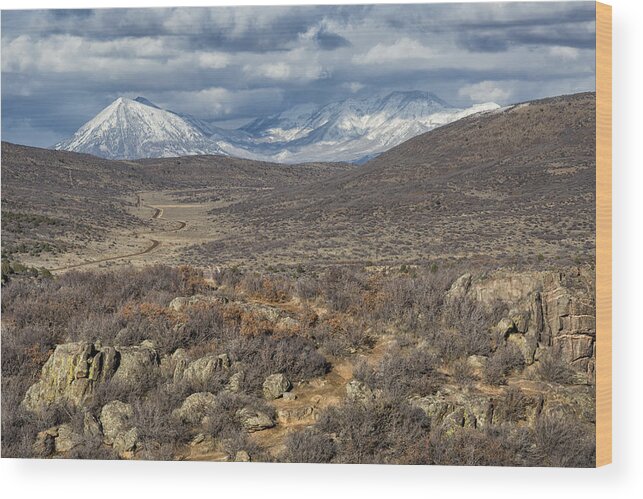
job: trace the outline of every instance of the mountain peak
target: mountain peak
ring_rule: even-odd
[[[134,98],[120,97],[84,125],[69,139],[53,147],[87,153],[114,159],[133,159],[147,157],[162,157],[201,154],[224,154],[247,158],[290,163],[316,161],[359,161],[367,157],[373,157],[415,136],[471,114],[491,110],[499,106],[491,104],[479,105],[464,109],[454,108],[429,91],[412,90],[360,97],[353,97],[321,105],[314,104],[298,105],[274,115],[258,119],[237,130],[224,130],[185,114],[161,108],[143,96]]]
[[[55,145],[54,148],[87,153],[112,159],[134,159],[150,157],[172,157],[196,154],[222,154],[221,149],[206,136],[202,130],[187,120],[173,112],[162,109],[143,97],[132,99],[120,96],[79,129],[71,138]]]
[[[134,99],[132,99],[136,102],[152,107],[157,109],[161,109],[161,108],[146,98],[141,96],[139,96]]]

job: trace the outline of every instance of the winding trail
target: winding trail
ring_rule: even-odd
[[[53,269],[50,269],[50,272],[55,272],[62,271],[105,262],[128,258],[145,254],[149,253],[156,249],[161,244],[159,240],[150,239],[151,245],[144,250],[132,253],[110,257],[103,258],[87,262],[65,266]]]
[[[97,264],[106,262],[119,260],[144,255],[150,253],[158,248],[163,243],[156,239],[149,238],[150,245],[143,250],[121,255],[112,256],[81,263],[63,266],[58,268],[50,269],[50,272],[60,272],[68,270]],[[137,193],[137,207],[143,207],[152,209],[154,212],[150,218],[153,219],[160,219],[163,215],[163,209],[149,205],[143,204],[139,193]],[[188,225],[186,221],[175,221],[178,225],[174,228],[162,231],[159,233],[167,233],[180,231]],[[146,234],[156,234],[152,232]]]

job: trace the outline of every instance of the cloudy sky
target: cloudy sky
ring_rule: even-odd
[[[455,106],[468,106],[476,102],[494,101],[501,104],[595,89],[595,27],[593,2],[515,3],[275,7],[2,11],[2,140],[45,147],[65,138],[119,96],[144,96],[161,106],[234,127],[257,116],[277,112],[297,103],[317,103],[396,90],[429,90]]]

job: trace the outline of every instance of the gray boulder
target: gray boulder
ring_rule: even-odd
[[[201,424],[208,415],[215,410],[217,403],[215,395],[209,392],[199,392],[189,395],[184,401],[180,408],[173,411],[173,417],[185,423],[193,425]]]
[[[158,354],[153,348],[144,346],[120,347],[101,346],[87,342],[76,342],[58,345],[41,370],[40,380],[29,388],[22,403],[27,410],[38,412],[53,403],[65,403],[76,407],[85,405],[92,397],[97,386],[107,382],[119,383],[123,387],[133,387],[142,382],[148,377],[156,375],[159,364]]]
[[[124,386],[135,386],[147,377],[156,373],[160,364],[159,357],[156,351],[152,348],[144,346],[132,346],[130,347],[118,347],[117,350],[120,356],[118,368],[112,379],[116,383],[122,384]]]
[[[261,411],[256,410],[249,407],[245,407],[237,411],[237,416],[245,429],[250,433],[274,427],[276,422],[267,414]]]
[[[30,411],[37,412],[51,404],[59,402],[77,406],[83,405],[92,395],[96,385],[110,379],[116,371],[119,360],[119,356],[115,349],[108,347],[97,349],[92,343],[84,342],[77,342],[58,345],[41,370],[40,380],[29,388],[23,401],[23,406]]]
[[[283,374],[272,374],[266,378],[263,384],[263,394],[266,399],[273,400],[282,397],[284,393],[289,391],[292,387],[292,385],[288,378]]]
[[[100,420],[103,430],[105,444],[111,445],[120,453],[133,450],[136,446],[137,432],[132,423],[133,411],[131,405],[116,400],[110,402],[103,407],[101,411]]]
[[[229,369],[231,363],[227,354],[219,355],[207,355],[188,364],[184,369],[182,373],[178,373],[179,366],[177,363],[177,369],[174,376],[175,381],[181,381],[192,385],[205,386],[213,380],[218,372]]]
[[[179,297],[174,298],[170,303],[168,307],[171,310],[177,312],[183,312],[186,308],[201,305],[209,305],[219,303],[227,303],[228,299],[218,296],[207,296],[198,294],[193,296]]]

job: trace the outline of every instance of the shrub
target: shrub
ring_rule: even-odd
[[[463,385],[467,385],[471,384],[474,379],[473,371],[470,365],[466,359],[457,359],[452,365],[453,379],[459,384]]]
[[[310,333],[311,336],[314,340],[324,352],[332,356],[340,357],[354,353],[358,350],[363,350],[372,348],[375,343],[375,339],[373,335],[367,331],[367,324],[350,322],[338,318],[338,321],[330,320],[317,324]]]
[[[360,380],[373,389],[377,388],[383,390],[391,397],[408,397],[414,395],[425,396],[433,393],[437,386],[437,374],[435,370],[437,363],[436,357],[425,350],[403,350],[398,347],[392,347],[384,356],[374,369],[363,363],[357,367],[354,374],[355,378]]]
[[[362,309],[363,301],[362,293],[367,289],[365,281],[356,273],[344,268],[335,267],[328,270],[322,277],[320,281],[321,291],[327,304],[335,311],[341,312],[358,311]]]
[[[275,337],[268,334],[253,336],[244,336],[240,335],[231,339],[225,346],[232,358],[241,361],[243,365],[249,367],[245,372],[244,387],[251,393],[260,393],[263,382],[268,375],[276,373],[283,373],[293,382],[300,381],[325,374],[329,368],[328,362],[316,349],[314,344],[311,340],[298,336]]]
[[[537,421],[534,431],[536,447],[534,453],[534,464],[541,466],[570,467],[593,467],[595,463],[595,443],[593,429],[587,428],[575,418],[569,414],[559,412],[551,414],[543,415]]]
[[[336,435],[335,441],[337,452],[335,461],[343,463],[378,463],[423,464],[428,463],[428,420],[424,412],[411,406],[403,399],[387,399],[378,399],[369,404],[347,401],[339,406],[329,408],[321,414],[316,429],[322,433]]]
[[[498,348],[489,358],[486,364],[483,377],[487,383],[495,385],[504,384],[506,381],[506,375],[512,371],[521,367],[524,365],[524,359],[520,351],[513,345],[503,345]]]
[[[504,421],[515,422],[525,419],[527,407],[534,402],[528,397],[523,394],[522,390],[516,387],[509,387],[506,392],[504,398],[497,402],[495,407],[494,414],[497,413],[500,419]]]
[[[429,446],[430,464],[458,466],[508,466],[524,464],[511,439],[502,434],[491,430],[483,431],[467,428],[455,428],[457,429],[439,427],[431,431]]]
[[[573,369],[562,359],[559,350],[551,349],[542,355],[536,366],[536,372],[539,378],[544,381],[562,384],[570,384],[573,382],[575,373]]]
[[[236,415],[239,410],[245,407],[262,412],[273,418],[275,417],[275,412],[274,408],[263,400],[256,397],[240,394],[236,394],[223,392],[218,395],[216,399],[217,405],[207,416],[206,431],[214,437],[225,439],[229,439],[241,432],[245,432],[241,423]]]
[[[330,463],[337,453],[336,446],[331,437],[319,432],[313,428],[306,428],[306,429],[294,432],[288,435],[285,444],[285,450],[282,454],[280,460],[285,462],[296,463]]]
[[[316,280],[306,276],[298,278],[295,284],[295,294],[300,300],[305,301],[311,301],[315,300],[320,293],[320,288],[319,284]]]
[[[133,412],[132,425],[138,429],[139,447],[142,451],[141,456],[146,459],[169,459],[176,458],[178,449],[189,441],[190,433],[185,426],[177,423],[172,416],[172,411],[182,403],[182,397],[166,385],[162,385],[149,391],[145,396],[132,401]]]

